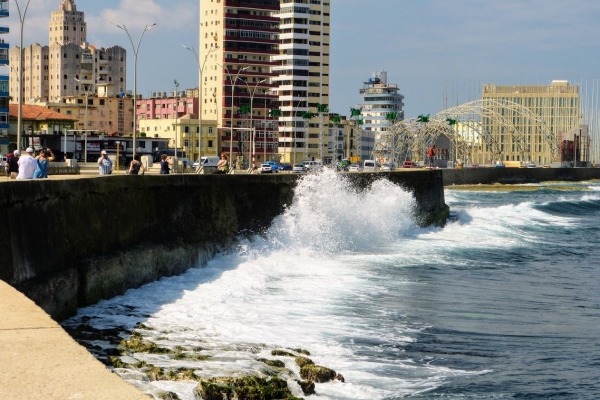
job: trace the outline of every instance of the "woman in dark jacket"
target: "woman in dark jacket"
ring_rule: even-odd
[[[161,158],[162,158],[162,161],[160,163],[161,167],[160,172],[160,174],[169,174],[170,172],[169,164],[167,160],[167,155],[165,154],[163,154]]]

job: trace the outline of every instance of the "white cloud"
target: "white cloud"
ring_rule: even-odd
[[[122,0],[117,8],[107,8],[101,11],[100,15],[94,15],[86,17],[89,32],[97,32],[99,36],[108,33],[120,33],[121,31],[111,23],[126,27],[133,38],[139,37],[143,31],[144,27],[157,23],[159,31],[177,31],[192,30],[197,33],[198,7],[197,1],[189,0],[181,1],[176,3],[172,0],[160,2],[153,0]]]

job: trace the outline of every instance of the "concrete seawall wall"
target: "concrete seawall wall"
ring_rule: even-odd
[[[127,289],[134,288],[163,277],[179,274],[192,267],[202,265],[220,250],[228,247],[240,233],[264,231],[293,199],[293,192],[298,176],[289,174],[267,175],[232,175],[115,176],[67,180],[10,181],[0,184],[0,226],[5,234],[0,236],[0,279],[12,285],[33,300],[57,321],[74,314],[78,308],[124,293]],[[423,223],[433,223],[445,219],[447,208],[444,202],[441,171],[415,171],[410,173],[372,174],[348,174],[350,180],[359,187],[367,187],[373,179],[385,177],[414,193]]]
[[[477,168],[473,169],[469,168],[463,169],[442,169],[444,185],[484,184],[499,183],[506,184],[533,183],[547,181],[580,181],[596,179],[600,179],[600,168]]]

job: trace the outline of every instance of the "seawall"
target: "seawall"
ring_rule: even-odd
[[[462,169],[442,169],[444,185],[487,184],[499,183],[504,184],[535,183],[547,181],[582,181],[596,179],[600,179],[600,168],[466,168]]]
[[[292,202],[294,187],[299,176],[290,174],[266,175],[226,175],[113,176],[63,180],[8,181],[0,184],[0,225],[4,233],[0,238],[0,278],[22,292],[58,321],[75,314],[77,309],[120,294],[163,277],[179,274],[192,267],[203,265],[221,249],[227,249],[240,234],[261,232]],[[424,170],[408,173],[348,174],[348,178],[359,187],[366,187],[375,179],[386,178],[412,192],[416,199],[420,224],[443,222],[449,212],[444,202],[442,172]]]

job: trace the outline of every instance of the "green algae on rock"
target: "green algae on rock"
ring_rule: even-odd
[[[217,378],[201,379],[196,389],[196,394],[201,396],[205,400],[221,400],[225,399],[252,400],[301,400],[292,395],[285,381],[279,378],[275,377],[268,379],[257,377],[241,377],[239,378]]]
[[[287,351],[283,350],[274,350],[270,353],[274,356],[281,356],[296,357],[295,355]]]
[[[285,367],[285,365],[283,361],[279,360],[272,360],[263,358],[259,358],[258,361],[261,362],[262,362],[272,367],[283,368]]]

